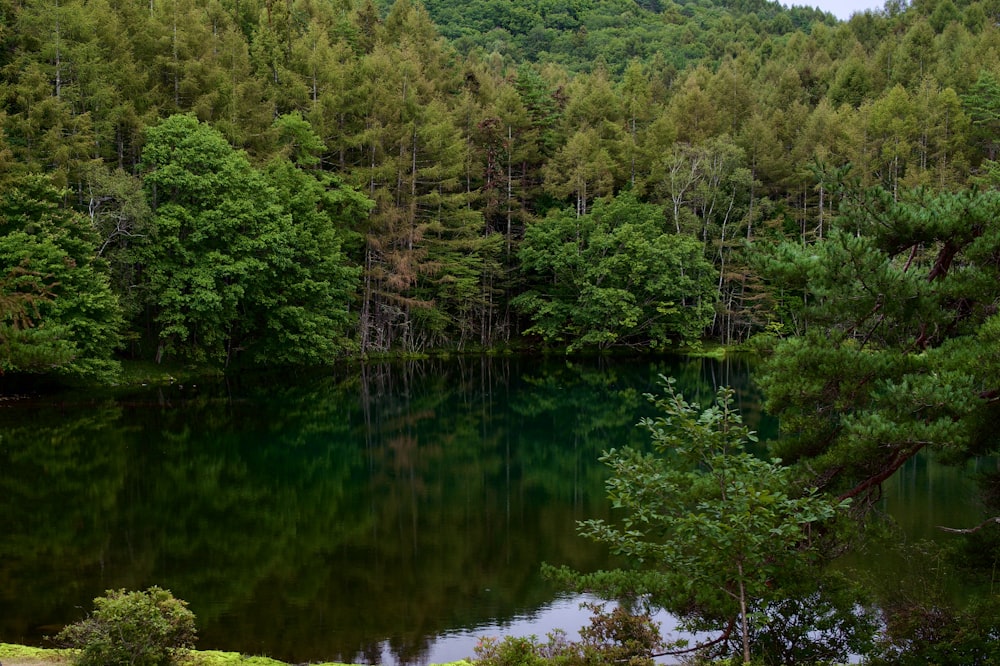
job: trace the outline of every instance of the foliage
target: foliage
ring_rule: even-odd
[[[502,639],[486,637],[481,638],[475,649],[476,657],[475,663],[484,666],[540,666],[546,662],[546,658],[543,654],[544,647],[539,645],[534,637],[522,637],[506,636]]]
[[[655,454],[628,448],[608,451],[601,459],[614,471],[607,488],[614,507],[628,510],[620,527],[599,519],[581,523],[581,533],[610,547],[646,569],[637,573],[625,571],[568,576],[575,584],[665,608],[680,618],[687,629],[722,631],[720,640],[725,640],[738,625],[744,661],[750,661],[751,636],[763,630],[758,624],[785,595],[790,583],[808,574],[816,553],[812,527],[829,519],[846,506],[817,495],[814,489],[797,489],[791,469],[774,460],[759,459],[745,448],[754,438],[732,406],[733,391],[721,388],[713,405],[701,412],[675,391],[672,380],[664,380],[665,393],[654,402],[663,415],[640,422],[650,433]]]
[[[147,195],[154,209],[155,236],[143,249],[148,304],[157,324],[157,359],[167,354],[226,363],[243,351],[254,361],[276,364],[323,363],[350,346],[347,340],[352,318],[348,312],[358,273],[348,266],[341,250],[342,228],[351,226],[367,212],[368,202],[331,175],[304,171],[285,161],[275,161],[266,174],[253,168],[244,154],[234,150],[220,133],[190,117],[177,115],[150,129],[143,155]],[[282,127],[307,132],[309,128],[287,122]]]
[[[142,247],[149,242],[152,232],[152,215],[143,190],[143,180],[139,177],[120,168],[113,169],[94,169],[89,175],[87,197],[87,215],[93,228],[98,244],[95,255],[106,262],[112,289],[117,296],[126,318],[134,318],[144,309],[143,291],[137,288],[140,281],[139,273],[142,267],[140,263]]]
[[[885,635],[868,661],[873,666],[915,666],[919,664],[958,663],[974,665],[995,664],[1000,656],[1000,631],[997,623],[1000,618],[1000,607],[994,599],[978,601],[961,610],[948,603],[921,595],[913,595],[905,605],[888,605],[884,608],[886,625]]]
[[[689,238],[665,232],[661,211],[655,206],[641,203],[628,193],[611,200],[598,202],[589,214],[578,216],[570,211],[560,211],[529,227],[519,254],[524,269],[536,276],[533,287],[514,300],[514,304],[532,318],[533,325],[527,332],[541,335],[545,340],[565,342],[572,348],[635,344],[661,347],[676,342],[697,342],[711,318],[714,270],[702,257],[699,244]]]
[[[561,3],[541,2],[520,2],[498,5],[479,0],[461,4],[452,0],[427,0],[428,10],[443,34],[453,40],[464,51],[502,49],[503,54],[518,61],[562,62],[571,70],[589,70],[597,60],[623,66],[626,57],[648,58],[658,52],[668,54],[678,67],[705,54],[716,60],[724,54],[726,44],[748,45],[769,36],[777,37],[815,22],[832,23],[832,17],[816,9],[799,7],[789,10],[769,2],[744,2],[727,5],[728,13],[735,21],[723,21],[718,5],[702,4],[689,5],[659,0],[644,0],[640,2],[591,2],[586,0]],[[752,36],[736,29],[735,22],[745,22],[754,21],[759,33]]]
[[[244,156],[234,150],[220,133],[198,122],[194,117],[177,115],[149,129],[143,154],[144,182],[155,216],[155,237],[147,247],[144,259],[149,302],[157,325],[157,360],[168,354],[227,362],[233,348],[242,345],[246,334],[243,313],[252,302],[253,294],[266,288],[258,281],[270,272],[266,258],[271,248],[280,243],[279,229],[281,210],[274,192]]]
[[[788,588],[772,602],[754,609],[762,621],[753,629],[751,640],[758,652],[755,659],[766,666],[788,666],[794,664],[830,664],[849,663],[852,655],[869,655],[873,653],[876,635],[881,626],[872,596],[859,590],[860,586],[839,572],[822,571],[817,575],[790,582]]]
[[[259,364],[322,364],[355,347],[350,337],[357,322],[351,311],[361,271],[348,261],[344,246],[353,236],[352,228],[367,215],[372,202],[332,174],[298,168],[288,161],[280,160],[271,163],[265,175],[276,190],[283,209],[290,215],[290,222],[281,235],[284,247],[273,247],[275,270],[269,283],[272,288],[259,299],[257,316],[261,323],[258,340],[252,348],[253,360]]]
[[[118,346],[122,319],[117,300],[111,291],[105,265],[94,256],[96,240],[86,220],[60,206],[62,194],[47,176],[28,174],[5,178],[0,193],[0,266],[5,267],[0,283],[0,373],[54,373],[63,377],[105,382],[113,380],[120,369],[112,354]]]
[[[94,599],[94,609],[85,619],[64,628],[54,639],[66,646],[81,649],[76,663],[82,666],[166,666],[177,663],[180,656],[193,645],[196,638],[195,619],[184,601],[175,598],[169,591],[154,586],[144,591],[108,590],[105,596]]]
[[[809,329],[806,335],[783,340],[766,364],[763,382],[770,412],[781,416],[786,437],[778,444],[786,459],[806,463],[819,482],[846,496],[876,499],[880,483],[917,452],[931,447],[959,461],[971,453],[982,453],[994,446],[976,424],[989,414],[996,394],[996,305],[1000,275],[995,259],[1000,237],[995,220],[1000,211],[1000,196],[994,192],[939,194],[917,191],[897,199],[878,189],[863,196],[845,212],[827,238],[806,248],[781,244],[766,262],[765,275],[795,297],[788,304]]]
[[[895,2],[840,23],[815,10],[759,0],[683,3],[666,0],[489,3],[446,0],[338,3],[186,0],[145,5],[97,0],[0,0],[0,372],[109,382],[116,378],[121,340],[135,356],[265,364],[322,364],[347,353],[503,344],[520,334],[575,348],[658,347],[711,334],[729,343],[763,329],[780,339],[768,367],[769,410],[780,414],[785,435],[776,452],[834,495],[856,497],[859,512],[877,499],[881,483],[921,449],[931,448],[953,459],[993,452],[998,400],[998,122],[1000,101],[997,10],[992,0]],[[827,177],[852,167],[848,186]]]
[[[996,226],[1000,197],[994,190],[936,194],[923,189],[893,192],[877,189],[851,194],[824,240],[805,246],[779,245],[764,261],[764,275],[785,291],[786,305],[808,332],[779,342],[765,365],[764,387],[768,411],[780,416],[784,434],[776,447],[816,483],[841,498],[853,498],[860,518],[876,505],[884,482],[921,451],[933,452],[939,459],[956,463],[996,451],[995,425],[997,405],[998,318],[1000,229]],[[988,663],[994,657],[996,638],[993,631],[921,583],[913,596],[894,592],[910,586],[896,581],[878,596],[886,626],[878,663],[929,663],[957,658],[964,663]],[[993,546],[985,546],[985,565],[992,571]],[[984,560],[967,553],[960,559],[967,565]],[[984,537],[978,534],[965,537],[974,543]]]
[[[587,604],[591,614],[590,625],[580,629],[581,640],[577,649],[580,661],[585,664],[623,663],[632,666],[652,666],[655,657],[665,647],[657,624],[647,613],[637,614],[620,605],[616,605],[611,611],[605,610],[604,606],[596,604]]]
[[[148,8],[100,0],[29,0],[0,3],[0,168],[46,175],[61,192],[59,207],[85,213],[98,233],[97,249],[128,322],[129,353],[148,358],[163,354],[217,362],[318,363],[335,354],[502,345],[527,330],[547,336],[563,324],[539,324],[546,305],[537,268],[519,264],[523,236],[551,210],[573,202],[579,215],[591,214],[595,199],[630,192],[642,203],[667,206],[671,231],[700,245],[701,255],[715,266],[708,330],[728,345],[768,326],[799,330],[747,258],[784,239],[804,245],[822,237],[845,194],[816,178],[814,162],[840,169],[851,163],[862,186],[882,185],[895,194],[917,185],[942,192],[998,182],[993,131],[998,103],[995,11],[986,0],[899,4],[841,22],[816,10],[761,1],[679,3],[660,0],[486,3],[345,1],[341,3],[181,0]],[[214,199],[166,201],[173,193],[150,197],[159,172],[149,151],[179,114],[205,125],[179,153],[203,152],[222,178],[204,177]],[[615,307],[595,309],[548,341],[574,345],[603,314],[611,321],[580,346],[664,344],[659,331],[642,330],[643,306],[614,290],[642,290],[624,281],[605,292],[583,283],[588,302],[608,296]],[[352,186],[375,203],[333,220],[336,241],[326,229],[315,247],[306,238],[318,228],[280,208],[291,181],[269,166],[283,162],[316,179],[320,188],[346,196]],[[197,228],[178,250],[164,251],[175,226]],[[37,337],[59,359],[70,353],[37,330],[8,337]],[[652,235],[637,239],[655,260],[661,252]],[[205,127],[225,138],[230,155],[208,141]]]
[[[872,580],[867,584],[879,598],[881,632],[866,661],[874,666],[956,663],[969,664],[993,664],[1000,655],[1000,606],[994,596],[958,594],[946,583],[947,575],[966,565],[970,559],[961,552],[972,544],[951,545],[924,541],[895,546],[903,563],[900,581]],[[992,548],[979,552],[980,557],[996,554]],[[992,577],[992,567],[984,573],[983,578]]]
[[[635,614],[619,605],[607,612],[602,604],[584,604],[591,612],[590,624],[580,629],[580,641],[568,641],[562,631],[552,632],[545,643],[540,643],[534,636],[526,637],[505,636],[501,639],[482,637],[475,648],[476,658],[474,663],[480,666],[542,666],[546,664],[564,666],[599,666],[603,664],[628,664],[632,666],[652,666],[655,657],[663,646],[658,627],[648,614]]]

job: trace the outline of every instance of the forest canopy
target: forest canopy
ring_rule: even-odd
[[[791,335],[805,331],[807,316],[790,305],[796,286],[759,261],[786,246],[819,247],[829,239],[847,199],[878,190],[895,201],[996,188],[1000,90],[995,2],[942,0],[888,5],[841,22],[822,12],[765,2],[674,2],[470,3],[350,0],[177,0],[161,1],[3,0],[0,4],[0,179],[4,185],[3,241],[8,247],[0,290],[4,371],[109,377],[118,357],[191,360],[220,364],[317,364],[347,355],[520,346],[657,347],[707,339],[739,344],[760,333]],[[37,198],[34,222],[12,209],[14,196]],[[69,294],[69,266],[90,276]],[[950,240],[940,235],[923,239],[918,254]],[[70,303],[88,292],[98,301],[87,310]],[[19,234],[34,234],[30,252]]]

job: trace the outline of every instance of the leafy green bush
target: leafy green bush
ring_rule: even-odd
[[[195,616],[187,607],[187,603],[174,597],[170,591],[154,586],[144,591],[107,590],[105,597],[94,598],[94,609],[85,619],[65,627],[54,639],[65,647],[79,648],[80,652],[75,662],[79,666],[168,666],[174,663],[185,650],[192,648],[196,639]]]
[[[475,648],[476,656],[475,663],[479,666],[540,666],[546,662],[543,653],[543,647],[539,644],[534,636],[528,637],[521,637],[507,636],[502,639],[487,637],[482,638]]]

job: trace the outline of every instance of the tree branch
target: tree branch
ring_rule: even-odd
[[[905,449],[897,452],[896,458],[891,462],[889,466],[877,474],[870,477],[842,495],[837,498],[838,502],[855,497],[875,486],[879,485],[894,474],[904,463],[915,455],[926,445],[923,441]]]
[[[668,651],[650,655],[653,658],[668,656],[674,656],[699,651],[712,646],[717,645],[728,639],[736,623],[736,617],[733,617],[726,628],[720,636],[714,640],[699,644],[689,648],[685,648],[680,650]]]
[[[992,523],[1000,524],[1000,516],[987,519],[977,526],[970,528],[951,528],[939,525],[937,528],[946,532],[960,534],[970,534],[976,532]]]

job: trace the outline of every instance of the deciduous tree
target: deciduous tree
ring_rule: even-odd
[[[234,150],[221,134],[189,116],[172,116],[150,131],[143,157],[146,193],[154,212],[154,237],[142,252],[150,312],[156,324],[157,359],[169,354],[227,363],[244,351],[252,361],[274,363],[319,363],[345,348],[351,319],[348,310],[356,273],[344,265],[340,236],[368,212],[366,200],[327,174],[302,171],[287,161],[274,163],[266,175],[251,166],[245,154]],[[307,166],[320,143],[303,119],[294,116],[279,122],[278,134],[286,133],[290,154]]]
[[[98,241],[87,219],[63,207],[64,192],[54,186],[49,177],[35,174],[5,176],[0,183],[0,266],[5,267],[0,279],[0,373],[37,373],[94,381],[112,381],[120,368],[113,355],[118,346],[123,322],[117,300],[111,290],[104,262],[96,257]]]
[[[711,319],[716,273],[704,256],[699,242],[692,238],[667,233],[661,208],[641,203],[632,194],[623,194],[614,199],[598,201],[591,213],[580,216],[575,211],[563,210],[529,226],[519,256],[533,286],[514,303],[534,321],[528,332],[541,335],[546,341],[568,343],[570,348],[630,344],[661,346],[676,342],[697,342]]]
[[[567,576],[579,586],[674,612],[687,630],[716,632],[717,638],[694,647],[705,648],[725,642],[735,634],[743,664],[749,664],[754,650],[750,637],[764,634],[770,606],[785,598],[785,588],[806,572],[816,556],[813,527],[834,517],[845,505],[818,495],[814,489],[797,487],[792,470],[776,460],[761,459],[746,449],[755,439],[732,404],[733,390],[721,388],[711,406],[704,410],[687,402],[675,389],[672,380],[664,379],[664,393],[653,399],[661,415],[639,422],[650,434],[653,450],[650,454],[632,448],[610,449],[601,459],[613,470],[607,486],[613,506],[626,512],[620,524],[594,519],[581,523],[581,534],[606,544],[639,566],[638,570]],[[839,648],[845,656],[849,646]]]

